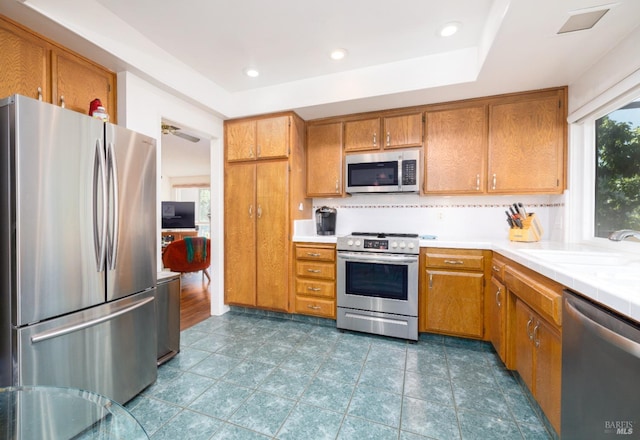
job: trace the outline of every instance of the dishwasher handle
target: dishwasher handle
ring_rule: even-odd
[[[564,307],[569,316],[578,321],[588,330],[605,341],[617,347],[625,352],[630,354],[636,358],[640,359],[640,343],[627,338],[611,330],[601,323],[595,321],[584,314],[583,314],[569,298],[565,298]]]

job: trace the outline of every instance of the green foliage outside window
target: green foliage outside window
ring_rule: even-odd
[[[617,121],[607,116],[596,120],[596,177],[595,200],[595,237],[606,237],[613,231],[621,229],[631,229],[640,230],[640,126],[633,127],[632,123]]]

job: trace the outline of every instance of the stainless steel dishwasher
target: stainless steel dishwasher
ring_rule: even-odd
[[[563,301],[562,395],[561,439],[565,440],[627,439],[640,439],[640,325],[614,313],[570,291],[565,291]]]

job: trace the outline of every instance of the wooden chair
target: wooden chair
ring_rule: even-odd
[[[208,270],[210,263],[210,240],[203,237],[199,237],[189,238],[172,242],[165,248],[162,256],[163,266],[175,272],[183,273],[203,271],[203,281],[205,275],[210,283],[210,277]],[[190,263],[188,260],[188,246],[185,240],[192,240],[197,245],[197,239],[205,240],[206,257],[198,259],[196,254]]]

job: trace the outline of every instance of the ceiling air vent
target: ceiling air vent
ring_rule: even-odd
[[[564,24],[557,33],[560,34],[590,29],[610,10],[607,7],[596,10],[591,9],[587,11],[581,10],[585,12],[576,11],[572,12],[570,17]]]

